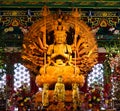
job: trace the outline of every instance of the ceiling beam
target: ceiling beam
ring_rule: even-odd
[[[120,1],[118,0],[83,0],[85,1],[81,0],[57,0],[57,3],[56,0],[33,0],[35,1],[31,0],[1,0],[0,3],[0,8],[41,8],[45,5],[49,7],[50,8],[71,8],[75,7],[80,8],[96,8],[94,9],[99,8],[97,9],[101,8],[120,9]]]

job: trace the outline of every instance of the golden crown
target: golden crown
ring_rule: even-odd
[[[62,35],[66,35],[66,27],[64,23],[63,23],[61,19],[57,19],[59,20],[55,22],[54,33],[54,35],[59,35],[57,34]]]
[[[66,35],[66,31],[64,27],[60,25],[54,30],[54,35],[61,34],[65,35],[64,34]]]

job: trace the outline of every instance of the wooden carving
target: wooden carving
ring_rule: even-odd
[[[75,77],[76,79],[78,75],[83,75],[85,76],[97,62],[98,52],[97,48],[97,44],[94,36],[91,32],[89,27],[80,19],[81,17],[81,13],[77,10],[79,9],[75,9],[70,13],[50,13],[49,9],[47,7],[43,7],[42,13],[41,13],[43,17],[37,21],[30,27],[29,32],[25,35],[23,43],[22,57],[24,65],[32,72],[36,75],[39,74],[41,75],[41,83],[42,85],[45,81],[49,81],[51,79],[54,81],[54,76],[50,78],[52,73],[56,74],[54,70],[60,70],[57,72],[62,73],[70,73],[77,76]],[[43,77],[46,73],[49,79]],[[66,80],[63,75],[61,75],[64,81]],[[58,66],[60,66],[63,70],[62,72]],[[44,80],[42,84],[42,79],[46,79]],[[64,66],[66,66],[65,68],[64,70]],[[56,76],[60,76],[59,74]],[[73,78],[72,81],[74,81],[75,82]],[[65,81],[70,82],[71,81],[69,81]],[[55,66],[57,67],[52,67]]]

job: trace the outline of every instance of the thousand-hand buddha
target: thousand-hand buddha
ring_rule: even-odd
[[[79,79],[79,77],[78,77],[80,72],[79,68],[76,65],[76,68],[73,64],[72,66],[72,52],[73,54],[72,50],[71,45],[68,45],[66,41],[67,34],[66,33],[64,26],[60,25],[58,25],[56,29],[55,31],[54,29],[54,43],[48,46],[47,55],[47,59],[48,63],[45,66],[41,67],[40,71],[41,79],[41,84],[38,85],[42,86],[42,84],[47,83],[50,85],[48,86],[53,86],[57,81],[58,76],[62,76],[63,78],[63,80],[65,84],[70,84],[71,86],[71,81],[73,82],[79,82],[79,80],[77,81],[74,77],[78,78]]]

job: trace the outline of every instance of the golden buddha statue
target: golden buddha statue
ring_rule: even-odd
[[[97,48],[97,44],[96,40],[91,32],[90,28],[83,22],[85,21],[80,20],[79,11],[76,10],[69,14],[67,13],[59,15],[60,14],[54,13],[56,14],[49,13],[49,10],[44,7],[43,14],[43,18],[41,18],[32,25],[28,33],[26,34],[25,35],[23,45],[22,54],[22,58],[25,66],[29,69],[30,69],[30,72],[36,76],[36,80],[35,81],[39,88],[44,86],[42,85],[46,83],[49,85],[49,95],[50,95],[49,102],[53,102],[52,97],[55,95],[56,98],[62,100],[60,101],[64,101],[65,97],[65,89],[66,87],[66,95],[76,101],[76,98],[80,98],[78,96],[78,87],[82,87],[84,85],[85,81],[85,76],[86,78],[88,72],[92,69],[93,65],[97,63],[98,52]],[[44,88],[43,87],[42,97],[42,102],[44,105],[48,104],[48,96],[46,96],[47,91],[48,89]],[[80,86],[78,86],[72,90],[72,84],[76,85],[74,83],[78,84]],[[72,100],[68,97],[67,101],[72,102]],[[64,83],[63,85],[62,81],[63,79]]]
[[[65,86],[63,82],[62,76],[59,76],[56,84],[55,83],[54,96],[55,101],[62,102],[60,101],[65,101]]]
[[[79,91],[78,85],[79,86],[77,83],[73,83],[72,86],[72,96],[73,104],[74,104],[78,105],[79,103],[79,94],[80,96]]]
[[[76,71],[76,75],[79,75],[80,71],[78,67],[73,65],[72,62],[72,49],[71,45],[67,44],[67,39],[66,41],[67,34],[65,29],[65,25],[64,27],[61,22],[61,24],[58,23],[54,31],[54,43],[50,45],[48,45],[48,48],[46,54],[47,54],[46,59],[47,57],[47,64],[46,64],[42,67],[40,69],[41,79],[44,80],[45,84],[47,82],[51,87],[52,84],[52,86],[56,83],[57,77],[61,75],[62,76],[65,83],[65,84],[67,83],[71,85],[72,78],[69,77],[75,75],[75,69]],[[44,76],[48,76],[49,80],[47,81],[46,82],[46,77],[45,79]]]
[[[42,97],[42,105],[44,106],[48,106],[49,104],[49,95],[48,84],[44,84],[43,86]]]
[[[61,61],[60,65],[61,63],[63,64],[67,64],[68,62],[69,66],[72,59],[72,55],[71,57],[72,51],[71,46],[67,44],[66,43],[66,39],[67,35],[63,26],[61,25],[60,24],[54,32],[54,44],[50,45],[48,48],[47,54],[48,56],[48,60],[50,63],[48,64],[53,63],[53,65],[57,65],[60,60],[61,60]]]

